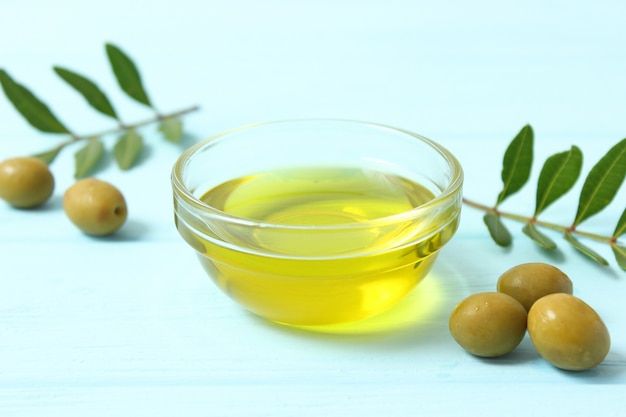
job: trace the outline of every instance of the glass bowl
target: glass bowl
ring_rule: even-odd
[[[251,125],[219,134],[187,149],[174,164],[172,175],[176,227],[183,239],[195,250],[204,269],[221,290],[249,311],[273,321],[300,326],[326,325],[356,321],[379,314],[398,303],[423,279],[431,268],[439,250],[453,237],[458,225],[462,202],[463,171],[457,159],[441,145],[409,131],[372,123],[344,120],[290,120]]]

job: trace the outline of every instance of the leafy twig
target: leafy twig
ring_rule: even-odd
[[[503,201],[520,190],[528,181],[532,167],[534,134],[530,125],[525,125],[509,145],[504,155],[502,173],[503,188],[493,206],[484,205],[465,198],[464,203],[469,206],[486,212],[483,219],[493,240],[500,246],[509,246],[512,242],[512,236],[501,219],[508,219],[524,224],[522,232],[544,249],[553,250],[557,248],[557,244],[539,229],[549,229],[560,232],[565,240],[581,253],[603,265],[610,264],[602,256],[576,238],[576,236],[610,245],[619,266],[626,271],[626,248],[617,240],[626,233],[626,207],[618,222],[612,236],[605,236],[579,230],[578,226],[587,219],[605,209],[614,198],[624,181],[626,174],[626,139],[621,140],[606,153],[593,167],[586,178],[580,195],[576,214],[571,225],[565,226],[539,220],[538,216],[555,201],[570,191],[580,176],[583,158],[582,151],[574,145],[570,150],[553,155],[547,159],[541,170],[537,186],[535,211],[531,217],[502,211],[498,208]]]
[[[87,175],[97,164],[106,151],[101,139],[105,136],[115,134],[119,135],[111,151],[119,167],[124,170],[131,168],[136,162],[144,146],[143,139],[137,130],[146,125],[158,123],[158,129],[167,141],[178,142],[184,133],[181,117],[198,109],[194,106],[165,114],[158,112],[149,97],[144,86],[138,69],[130,57],[115,45],[106,43],[105,47],[109,62],[118,84],[128,97],[150,109],[155,114],[151,118],[130,124],[122,122],[112,103],[96,83],[84,76],[65,68],[57,66],[53,67],[54,72],[65,82],[83,96],[87,103],[98,112],[117,121],[116,127],[92,134],[78,135],[70,129],[56,117],[47,105],[33,94],[28,88],[17,82],[4,70],[0,68],[0,83],[7,97],[21,115],[35,128],[43,132],[68,135],[68,139],[48,150],[35,155],[48,163],[52,163],[59,153],[68,146],[83,141],[87,143],[75,153],[75,177],[80,178]]]

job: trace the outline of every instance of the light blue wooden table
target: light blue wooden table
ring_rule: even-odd
[[[0,67],[39,94],[63,121],[82,134],[110,127],[110,121],[94,112],[51,72],[52,65],[62,65],[93,78],[110,96],[123,119],[129,122],[146,118],[146,110],[126,98],[117,87],[106,60],[104,42],[115,42],[136,60],[153,101],[163,113],[198,104],[202,108],[184,119],[189,135],[178,145],[165,143],[151,127],[141,130],[148,145],[142,164],[124,173],[111,164],[97,175],[117,185],[128,199],[129,223],[112,239],[91,239],[79,233],[64,216],[61,206],[63,191],[72,184],[72,151],[63,152],[52,167],[58,184],[51,202],[35,212],[16,211],[0,204],[0,416],[317,416],[516,415],[622,416],[626,380],[626,272],[617,269],[607,246],[593,246],[613,263],[608,269],[594,265],[562,242],[558,253],[546,256],[511,223],[515,246],[505,251],[490,241],[478,211],[465,207],[459,231],[423,284],[394,310],[370,321],[367,331],[306,332],[272,324],[241,310],[214,287],[174,228],[169,178],[171,166],[185,146],[221,131],[254,122],[301,117],[329,117],[368,120],[416,131],[445,145],[459,157],[466,173],[465,196],[492,205],[500,188],[501,159],[507,144],[525,123],[531,123],[536,133],[536,160],[530,185],[502,208],[529,214],[534,204],[534,187],[540,166],[548,156],[577,144],[585,153],[584,172],[614,143],[626,136],[624,98],[626,94],[625,3],[618,1],[575,2],[349,1],[112,1],[96,4],[70,0],[52,2],[25,0],[0,7]],[[612,335],[612,348],[604,364],[586,373],[559,372],[540,358],[527,337],[513,354],[494,360],[481,360],[463,352],[448,334],[447,320],[455,304],[472,292],[493,290],[499,274],[515,264],[532,261],[552,262],[571,276],[577,294],[601,313]],[[45,150],[58,139],[31,129],[0,94],[0,159]],[[626,201],[624,189],[603,215],[591,219],[584,228],[601,233],[611,232]],[[546,220],[567,223],[573,218],[579,186],[546,213]]]

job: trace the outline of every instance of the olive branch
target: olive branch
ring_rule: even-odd
[[[78,142],[84,142],[83,146],[75,152],[75,166],[74,177],[83,178],[93,171],[106,153],[103,138],[110,135],[118,135],[112,149],[112,154],[120,169],[127,170],[136,164],[144,146],[144,142],[138,128],[158,122],[158,129],[166,140],[174,143],[179,142],[183,135],[183,125],[181,117],[198,109],[194,106],[165,114],[159,112],[146,92],[138,68],[129,56],[114,44],[106,43],[105,49],[112,70],[119,86],[127,96],[151,110],[153,116],[145,120],[128,124],[123,122],[111,102],[98,85],[88,78],[63,67],[53,66],[54,72],[65,82],[83,96],[89,105],[98,112],[116,121],[116,126],[104,131],[87,134],[78,134],[71,130],[57,118],[47,105],[32,93],[28,88],[14,80],[4,69],[0,68],[0,83],[7,98],[31,126],[42,132],[67,135],[67,138],[50,149],[34,155],[50,165],[62,150]]]
[[[507,219],[523,223],[522,232],[545,250],[556,250],[557,244],[541,230],[542,228],[560,232],[565,240],[581,253],[604,266],[609,265],[608,261],[578,238],[584,238],[610,245],[619,266],[626,271],[626,246],[617,240],[626,233],[626,207],[622,213],[611,236],[605,236],[583,231],[578,228],[581,223],[605,209],[618,193],[626,175],[626,137],[616,144],[592,167],[583,184],[575,216],[569,227],[543,221],[538,218],[551,204],[571,190],[580,176],[583,158],[582,150],[573,145],[569,150],[552,155],[545,162],[540,172],[537,185],[535,209],[531,216],[527,216],[501,211],[499,207],[503,201],[520,190],[527,182],[530,176],[533,159],[534,134],[531,125],[525,125],[505,150],[501,175],[503,187],[493,206],[484,205],[465,198],[464,203],[469,206],[486,212],[483,219],[492,239],[500,246],[506,247],[512,245],[512,236],[502,220]]]

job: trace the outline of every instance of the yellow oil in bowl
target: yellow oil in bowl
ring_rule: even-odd
[[[231,180],[209,190],[199,200],[226,214],[272,226],[249,228],[227,227],[214,224],[206,227],[195,225],[196,232],[189,229],[180,231],[198,248],[201,263],[218,286],[227,294],[253,312],[275,321],[304,325],[321,325],[359,320],[375,315],[393,306],[412,290],[431,268],[437,251],[452,235],[457,226],[456,218],[450,218],[444,228],[434,224],[420,224],[412,219],[376,221],[393,218],[423,205],[435,198],[433,193],[419,184],[392,174],[358,168],[318,167],[272,171]],[[288,227],[277,232],[275,225]],[[426,234],[425,240],[415,238]],[[186,228],[180,221],[179,228]]]

